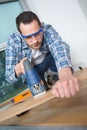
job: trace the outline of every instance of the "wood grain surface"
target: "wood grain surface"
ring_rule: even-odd
[[[70,98],[56,98],[51,94],[51,90],[40,96],[36,97],[37,98],[32,97],[21,103],[20,103],[13,105],[8,106],[8,108],[1,111],[0,112],[0,125],[9,125],[26,126],[30,126],[51,125],[49,126],[54,125],[87,125],[87,69],[85,69],[74,73],[74,75],[75,75],[80,78],[81,84],[81,88],[80,92],[79,92],[74,96]],[[26,110],[30,110],[24,114],[20,116],[16,116],[16,115],[25,111],[28,111]]]

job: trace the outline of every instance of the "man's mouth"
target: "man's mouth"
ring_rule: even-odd
[[[33,47],[38,47],[42,44],[38,43],[36,45],[35,43]]]

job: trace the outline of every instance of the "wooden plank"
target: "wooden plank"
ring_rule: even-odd
[[[6,109],[0,112],[0,122],[1,122],[7,119],[11,118],[16,115],[23,112],[31,109],[39,105],[48,101],[52,99],[57,100],[57,102],[61,101],[61,98],[56,98],[51,94],[51,90],[47,92],[46,93],[35,98],[33,97],[29,98],[29,100],[27,100],[24,102],[18,104],[12,105]],[[84,90],[83,85],[87,83],[87,69],[86,69],[79,71],[74,74],[80,79],[81,83],[81,88],[83,91],[83,88]],[[84,92],[84,93],[80,93],[81,96],[85,95],[83,94],[86,93],[87,95],[87,91]],[[78,94],[74,97],[78,97],[79,96],[79,92]],[[87,89],[87,86],[86,87]]]
[[[82,86],[82,89],[77,95],[70,98],[55,98],[36,107],[32,109],[28,112],[21,116],[15,116],[11,118],[0,123],[0,125],[5,126],[37,126],[64,126],[62,125],[71,126],[79,126],[86,125],[87,127],[87,81],[86,79]]]

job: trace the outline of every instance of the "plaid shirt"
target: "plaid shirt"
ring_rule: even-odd
[[[69,46],[63,41],[62,40],[58,33],[56,31],[51,25],[42,23],[42,27],[44,35],[43,41],[40,50],[42,53],[46,53],[51,52],[52,55],[54,59],[56,64],[57,70],[60,70],[61,68],[68,67],[72,67],[71,62]],[[24,40],[25,39],[22,39],[18,31],[16,31],[16,32],[9,36],[7,45],[6,50],[6,79],[8,82],[12,82],[17,80],[16,76],[15,75],[14,66],[18,63],[19,63],[22,58],[27,57],[30,61],[32,60],[31,51],[32,51],[31,48],[28,47]]]

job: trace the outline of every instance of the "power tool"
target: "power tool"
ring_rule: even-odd
[[[44,84],[39,75],[31,63],[28,59],[25,59],[23,63],[26,77],[27,79],[28,86],[33,96],[37,96],[37,95],[41,94],[46,91],[46,88]]]

